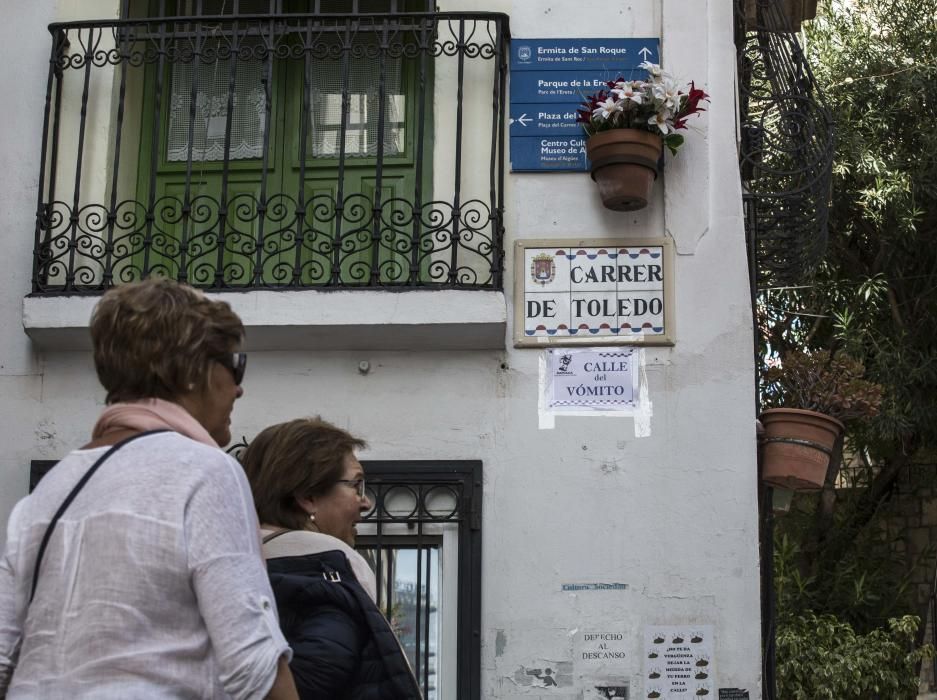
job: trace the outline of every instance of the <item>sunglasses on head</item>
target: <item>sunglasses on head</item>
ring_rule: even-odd
[[[217,361],[231,372],[236,385],[240,385],[244,377],[246,365],[247,354],[244,352],[235,352],[217,358]]]

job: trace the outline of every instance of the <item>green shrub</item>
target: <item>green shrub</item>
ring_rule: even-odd
[[[888,621],[888,629],[876,629],[864,635],[857,634],[851,626],[831,615],[818,616],[808,612],[804,614],[783,616],[779,621],[777,633],[777,697],[786,700],[869,700],[876,698],[891,700],[914,697],[918,688],[917,664],[934,656],[934,648],[928,644],[915,648],[914,640],[920,619],[910,615]]]

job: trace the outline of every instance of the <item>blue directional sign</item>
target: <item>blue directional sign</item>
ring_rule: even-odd
[[[617,66],[599,71],[578,70],[565,72],[523,71],[511,75],[511,100],[518,102],[582,102],[586,96],[605,88],[607,82],[621,78],[628,80],[646,77],[646,72],[636,69]]]
[[[576,122],[577,103],[551,103],[547,104],[529,103],[519,103],[511,102],[510,137],[521,137],[547,135],[568,135],[583,136],[582,126]]]
[[[567,39],[513,39],[511,46],[510,151],[512,171],[583,171],[588,169],[584,146],[585,136],[581,126],[576,121],[576,113],[587,96],[605,88],[607,82],[618,78],[633,79],[645,76],[639,66],[644,60],[659,64],[660,42],[658,38]]]
[[[636,68],[645,60],[659,64],[659,38],[633,38],[625,39],[611,38],[607,39],[512,39],[510,72],[533,70],[565,71],[582,69],[601,70],[607,67]]]
[[[585,136],[545,136],[541,137],[511,138],[511,162],[513,171],[583,171],[588,169],[585,151]]]

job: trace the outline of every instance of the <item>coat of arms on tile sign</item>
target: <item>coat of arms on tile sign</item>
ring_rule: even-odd
[[[531,278],[533,282],[542,285],[548,284],[555,279],[556,271],[556,267],[552,256],[547,254],[541,254],[534,257],[531,264]]]

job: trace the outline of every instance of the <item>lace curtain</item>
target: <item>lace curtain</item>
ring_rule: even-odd
[[[206,64],[196,62],[175,64],[172,69],[170,109],[165,159],[170,162],[186,162],[190,151],[193,162],[223,161],[228,101],[228,85],[231,67],[229,59]],[[349,105],[346,121],[345,155],[349,158],[374,158],[379,150],[379,59],[353,59],[349,67],[348,86]],[[261,60],[240,60],[237,66],[231,123],[230,160],[257,159],[262,157],[266,101],[261,79],[265,66]],[[310,125],[310,156],[314,158],[338,158],[342,105],[342,62],[333,60],[317,60],[312,63]],[[385,155],[398,155],[404,151],[406,102],[403,86],[401,59],[386,58],[385,68],[383,150]],[[189,132],[193,80],[196,86],[193,137],[189,144]],[[286,101],[295,105],[302,105],[302,94],[295,94]],[[301,80],[294,83],[301,90]]]
[[[228,106],[228,87],[232,59],[206,64],[195,62],[174,64],[172,70],[170,110],[166,157],[169,162],[186,161],[190,155],[189,130],[193,79],[196,85],[193,139],[191,146],[192,160],[196,162],[223,160]],[[263,62],[258,60],[238,61],[231,123],[230,160],[261,158],[263,154],[266,100],[261,81],[264,68]]]
[[[379,149],[378,119],[379,115],[379,93],[378,78],[380,74],[380,59],[354,59],[349,66],[348,86],[349,104],[346,121],[345,156],[352,158],[376,157]],[[338,61],[315,61],[313,67],[310,121],[312,139],[311,152],[312,157],[338,157],[342,107],[342,63]],[[385,87],[383,141],[384,155],[397,155],[403,152],[405,139],[405,97],[403,90],[400,59],[386,58],[385,63]]]

